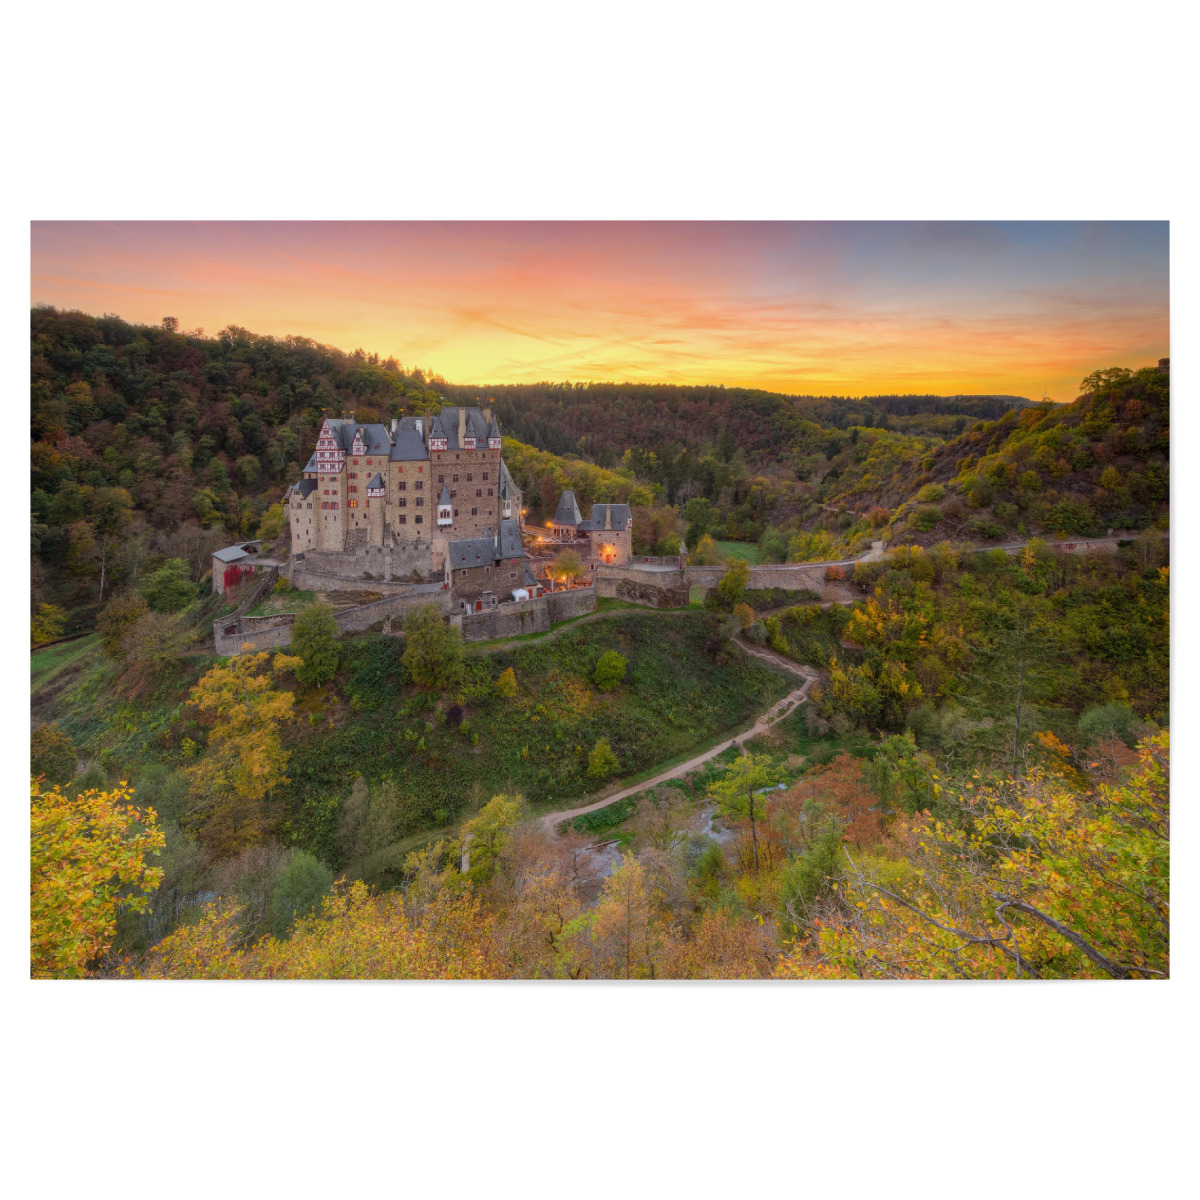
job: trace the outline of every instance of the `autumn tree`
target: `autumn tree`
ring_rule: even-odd
[[[295,673],[298,680],[305,685],[320,685],[333,678],[337,671],[339,663],[338,639],[340,632],[331,606],[325,602],[307,606],[297,615],[293,626],[290,648],[293,654],[303,660]]]
[[[624,681],[627,668],[627,660],[615,650],[609,650],[602,653],[597,661],[593,677],[597,689],[603,692],[612,691]]]
[[[592,749],[588,758],[587,774],[589,779],[600,780],[607,779],[619,770],[619,762],[608,739],[598,739]]]
[[[706,533],[699,541],[690,552],[688,558],[691,565],[716,565],[720,560],[714,540]]]
[[[942,802],[945,818],[921,813],[892,830],[898,859],[857,856],[843,846],[845,897],[840,915],[832,915],[780,962],[780,975],[885,978],[1165,978],[1169,972],[1169,839],[1168,736],[1163,732],[1140,743],[1138,768],[1126,781],[1085,793],[1063,776],[1039,769],[1022,779],[948,787]]]
[[[495,690],[496,695],[502,699],[510,699],[517,695],[518,687],[513,667],[509,667],[504,670],[496,681]]]
[[[153,809],[139,810],[129,803],[133,793],[124,782],[110,791],[88,790],[69,801],[58,789],[43,790],[36,780],[31,783],[31,974],[36,978],[79,978],[111,946],[119,911],[145,912],[149,895],[160,883],[162,869],[147,864],[147,858],[159,854],[164,843]]]
[[[749,579],[749,564],[747,560],[733,557],[729,562],[724,574],[717,585],[717,592],[723,608],[732,609],[743,602]]]
[[[402,662],[418,685],[431,691],[442,691],[456,684],[461,677],[463,666],[461,632],[445,621],[439,605],[430,603],[418,606],[407,614],[404,621],[405,648],[402,657]]]
[[[290,755],[281,742],[281,724],[293,719],[294,694],[273,686],[282,674],[295,671],[303,662],[297,657],[263,651],[238,655],[208,671],[193,688],[187,703],[213,721],[206,752],[197,766],[190,769],[193,811],[205,822],[210,841],[218,841],[227,853],[258,833],[263,801],[278,785],[288,782],[285,772]]]
[[[54,722],[41,724],[31,734],[31,774],[35,777],[44,776],[49,785],[64,785],[74,777],[77,764],[77,754],[75,746],[69,735]]]
[[[58,639],[62,636],[66,623],[66,615],[62,609],[49,603],[41,603],[31,619],[31,644],[36,647]]]
[[[654,978],[665,937],[663,925],[652,905],[644,868],[633,855],[623,855],[620,864],[606,879],[595,907],[577,918],[567,926],[566,942],[577,961],[577,970],[594,978]]]
[[[513,838],[513,831],[522,818],[524,810],[524,800],[520,795],[508,796],[500,794],[492,797],[480,811],[463,825],[462,843],[470,858],[468,878],[477,883],[485,881],[491,877],[506,854]]]
[[[97,629],[105,655],[116,662],[121,659],[123,642],[126,635],[150,610],[145,597],[135,592],[122,591],[113,596],[97,618]]]
[[[271,543],[280,537],[285,525],[286,518],[281,504],[277,503],[270,506],[260,519],[258,531],[258,537],[266,543]]]
[[[758,821],[762,815],[764,803],[756,794],[778,783],[778,771],[766,755],[742,755],[727,766],[723,774],[711,783],[707,790],[707,796],[716,802],[722,814],[732,820],[747,820],[750,824],[755,875],[759,871]]]
[[[734,605],[733,610],[733,616],[736,620],[740,628],[744,631],[754,624],[755,618],[755,614],[753,608],[749,605],[743,602],[739,602]]]

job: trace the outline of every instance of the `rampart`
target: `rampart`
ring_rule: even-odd
[[[384,591],[418,582],[440,580],[441,572],[432,570],[432,545],[428,539],[416,539],[379,546],[368,546],[343,552],[306,550],[303,557],[293,556],[289,564],[289,578],[296,587],[311,590],[339,590],[333,584],[339,584],[342,590],[369,581],[375,590]]]
[[[673,569],[653,565],[647,566],[632,563],[622,566],[600,565],[595,570],[595,590],[600,597],[622,599],[659,608],[672,608],[687,607],[689,600],[689,585],[677,567]]]
[[[523,601],[502,603],[492,609],[479,612],[461,614],[461,625],[464,643],[518,636],[523,634],[548,631],[553,624],[595,611],[597,598],[596,587],[590,587],[550,593]]]

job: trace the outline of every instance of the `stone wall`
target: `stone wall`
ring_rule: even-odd
[[[358,587],[369,581],[378,590],[389,590],[384,584],[403,584],[440,580],[442,571],[433,569],[431,541],[423,539],[366,547],[352,552],[308,551],[303,559],[291,558],[289,565],[289,577],[294,585],[305,590],[341,590]]]
[[[551,623],[547,596],[525,601],[505,603],[490,610],[477,613],[465,613],[461,615],[461,628],[464,642],[472,642],[546,631],[550,629]]]
[[[597,592],[595,586],[587,588],[570,589],[566,591],[549,593],[542,597],[547,605],[551,623],[557,623],[581,615],[595,611],[597,606]]]
[[[296,613],[288,613],[265,617],[228,618],[214,622],[215,652],[219,655],[237,654],[247,641],[255,650],[270,649],[288,645]],[[445,613],[449,612],[450,600],[447,592],[415,593],[410,591],[405,594],[386,596],[377,601],[347,609],[334,617],[341,634],[363,632],[389,616],[400,617],[422,604],[435,603]]]
[[[628,564],[624,566],[600,565],[595,570],[595,587],[600,597],[622,599],[649,606],[663,608],[686,607],[689,601],[689,586],[678,569],[665,569],[661,567],[641,567]]]

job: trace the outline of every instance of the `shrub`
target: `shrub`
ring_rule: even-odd
[[[122,644],[126,636],[149,611],[149,604],[141,594],[124,592],[113,597],[97,619],[97,629],[106,657],[119,661],[122,656]]]
[[[430,602],[407,613],[404,623],[405,648],[402,660],[417,684],[430,690],[442,690],[451,686],[461,678],[463,669],[461,633],[458,629],[447,624],[438,605]]]
[[[826,567],[825,574],[826,581],[833,582],[845,580],[846,574],[843,566],[832,564]]]
[[[463,721],[464,711],[461,705],[453,704],[446,710],[445,717],[445,723],[448,727],[453,728],[459,726]]]
[[[296,919],[305,916],[319,906],[322,899],[328,892],[333,882],[334,873],[308,852],[300,851],[294,855],[276,883],[271,901],[271,929],[275,937],[284,937],[289,933]]]
[[[975,537],[989,539],[996,539],[1004,536],[1005,530],[1003,526],[992,521],[985,517],[976,517],[971,520],[968,525],[969,532]]]
[[[724,608],[730,609],[743,601],[749,579],[749,564],[747,560],[735,558],[731,560],[722,578],[717,585],[717,593]]]
[[[737,620],[740,627],[744,630],[750,627],[753,623],[755,619],[754,611],[747,603],[737,603],[733,609],[733,615]]]
[[[31,641],[34,646],[41,645],[61,637],[65,626],[66,616],[61,608],[47,603],[41,603],[31,622]]]
[[[197,589],[191,579],[188,564],[182,559],[172,558],[167,560],[160,569],[145,578],[139,590],[154,611],[170,613],[178,612],[187,607],[197,596]]]
[[[587,774],[590,779],[599,780],[609,778],[619,770],[619,762],[607,739],[598,739],[589,755],[588,761]]]
[[[994,513],[997,519],[1006,525],[1010,525],[1014,523],[1019,515],[1019,510],[1016,505],[1010,502],[1000,502],[994,506]]]
[[[921,488],[916,497],[917,500],[923,503],[935,503],[942,500],[946,494],[946,490],[942,485],[934,483],[930,483]]]
[[[920,508],[913,514],[912,523],[913,527],[921,532],[927,532],[942,520],[943,515],[940,509],[932,505],[927,505]]]
[[[626,678],[627,660],[616,651],[610,650],[601,654],[596,666],[593,678],[597,689],[605,692],[614,690]]]
[[[964,511],[964,506],[961,500],[953,496],[942,505],[942,512],[944,516],[951,518],[956,518],[961,517]]]
[[[47,783],[59,787],[71,780],[75,773],[77,761],[76,749],[70,736],[55,723],[41,725],[31,733],[31,775],[44,776]]]
[[[518,690],[514,669],[508,666],[501,674],[495,683],[495,694],[502,699],[509,699],[515,696]]]
[[[302,658],[304,663],[296,670],[296,677],[302,684],[319,685],[333,678],[338,668],[339,656],[337,641],[339,633],[332,607],[325,603],[311,605],[299,613],[294,622],[290,648],[292,653]]]

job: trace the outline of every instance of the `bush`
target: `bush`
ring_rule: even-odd
[[[514,669],[508,666],[501,674],[495,683],[495,694],[502,699],[509,699],[515,696],[518,690]]]
[[[339,657],[337,641],[339,633],[332,607],[325,603],[310,605],[296,616],[289,651],[305,660],[296,671],[296,678],[305,685],[319,685],[333,678],[338,669]]]
[[[754,610],[747,604],[743,603],[739,603],[734,606],[733,615],[737,620],[740,628],[744,630],[750,627],[753,623],[755,619]]]
[[[618,687],[625,678],[627,666],[627,660],[616,651],[610,650],[603,653],[598,660],[593,677],[597,689],[604,692],[611,691]]]
[[[197,589],[191,579],[188,565],[184,560],[176,558],[167,559],[160,569],[145,578],[140,589],[148,604],[157,612],[172,613],[181,611],[197,598]]]
[[[31,622],[31,642],[35,647],[55,640],[62,636],[66,621],[66,615],[61,608],[47,603],[41,603]]]
[[[975,537],[995,540],[1003,536],[1005,531],[1003,526],[992,521],[985,517],[975,517],[968,524],[968,531]]]
[[[749,580],[749,564],[747,560],[735,558],[731,560],[723,576],[717,586],[717,592],[723,607],[728,610],[743,601]]]
[[[919,502],[926,503],[935,503],[942,500],[946,494],[945,488],[941,484],[930,483],[921,488],[916,497]]]
[[[407,613],[404,623],[405,648],[402,660],[417,684],[430,690],[443,690],[458,682],[462,675],[463,661],[461,633],[445,621],[439,605],[429,602]]]
[[[995,505],[993,510],[996,518],[1006,525],[1011,525],[1016,521],[1019,515],[1019,510],[1015,504],[1008,502],[1000,502]]]
[[[608,739],[599,739],[595,744],[588,758],[587,774],[590,779],[601,780],[609,778],[619,770],[619,762],[612,748]]]
[[[101,612],[97,621],[97,630],[106,656],[118,662],[122,656],[122,645],[126,636],[150,610],[146,598],[137,593],[123,592],[114,596]]]
[[[70,736],[55,723],[41,725],[31,733],[31,775],[44,776],[47,784],[60,786],[70,781],[74,775],[77,763],[76,749]]]
[[[845,568],[839,565],[829,565],[825,571],[825,580],[831,582],[844,581],[846,577]]]
[[[280,939],[289,933],[297,918],[305,916],[317,908],[333,883],[334,873],[311,854],[300,850],[290,861],[275,886],[271,902],[271,932]]]
[[[912,518],[912,524],[915,529],[921,532],[927,532],[942,520],[943,515],[940,509],[932,505],[926,505],[916,510]]]

